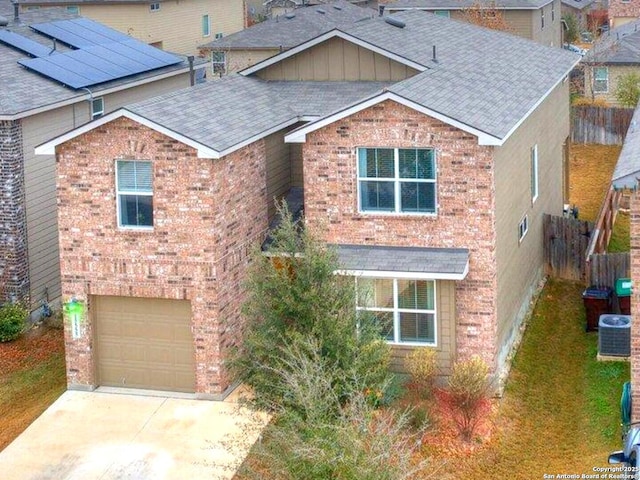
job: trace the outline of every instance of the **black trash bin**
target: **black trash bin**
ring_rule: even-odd
[[[597,331],[598,329],[600,315],[611,313],[612,303],[612,295],[613,291],[611,288],[605,287],[589,286],[583,293],[583,298],[586,314],[586,331]]]

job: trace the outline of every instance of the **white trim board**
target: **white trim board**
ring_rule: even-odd
[[[340,275],[363,277],[386,278],[426,280],[464,280],[468,274],[469,268],[469,264],[467,261],[464,271],[461,273],[449,273],[427,272],[406,272],[392,271],[370,270],[337,270],[333,273]]]
[[[252,74],[299,53],[332,38],[341,38],[352,43],[372,51],[397,62],[415,69],[422,72],[428,69],[428,67],[386,50],[337,29],[334,29],[288,50],[260,62],[237,73],[247,77]]]
[[[477,137],[479,145],[496,146],[501,146],[507,138],[501,139],[444,115],[391,92],[384,92],[380,94],[346,108],[333,114],[316,121],[303,126],[291,132],[285,136],[285,142],[290,143],[304,143],[306,140],[306,134],[310,133],[323,127],[352,115],[372,106],[387,100],[391,100],[415,110],[419,112],[448,124]]]

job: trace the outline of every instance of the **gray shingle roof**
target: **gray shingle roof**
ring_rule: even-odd
[[[561,3],[568,6],[581,10],[582,10],[589,6],[593,4],[595,0],[561,0]]]
[[[635,21],[623,25],[610,31],[598,39],[590,50],[584,55],[583,62],[588,63],[617,64],[640,64],[640,21]]]
[[[393,27],[380,18],[345,29],[346,33],[428,67],[426,71],[389,87],[389,91],[460,122],[502,139],[529,111],[575,64],[581,57],[568,51],[543,45],[509,34],[477,27],[473,25],[415,11],[403,11],[392,16],[405,22],[405,28]],[[432,61],[432,45],[436,47],[437,62]]]
[[[619,189],[628,188],[633,189],[637,188],[640,177],[640,108],[636,108],[625,138],[623,146],[620,154],[612,177],[612,181],[614,188]]]
[[[83,90],[75,90],[68,88],[57,82],[21,67],[17,62],[29,57],[21,51],[0,43],[0,116],[9,116],[76,98],[85,98],[88,93]],[[8,27],[2,27],[36,41],[48,47],[52,47],[52,41],[42,35],[38,34],[29,28],[30,24],[73,18],[78,16],[67,13],[64,8],[48,7],[32,11],[20,12],[21,23],[16,25],[13,21],[13,7],[8,0],[0,0],[0,14],[10,20]],[[187,65],[186,61],[183,63],[130,77],[105,83],[91,88],[95,94],[106,89],[149,78],[162,74],[185,69]],[[58,41],[56,48],[60,51],[69,50]]]
[[[451,276],[462,276],[466,273],[469,259],[469,249],[464,249],[374,246],[349,245],[336,245],[340,267],[344,270],[352,271],[381,272],[401,272]]]
[[[241,31],[203,45],[199,48],[214,49],[280,49],[286,50],[337,27],[354,24],[352,23],[372,17],[375,13],[373,10],[360,7],[343,0],[338,0],[324,5],[299,8],[292,12],[293,18],[282,16],[267,20]],[[317,12],[321,9],[325,14]],[[341,9],[333,8],[336,6]]]
[[[386,3],[386,9],[415,9],[438,10],[451,10],[468,8],[479,3],[495,4],[497,8],[518,9],[537,9],[553,1],[554,0],[499,0],[495,1],[471,0],[396,0],[398,1]]]
[[[221,152],[250,138],[268,131],[279,125],[293,123],[303,116],[323,116],[339,108],[380,90],[387,84],[379,82],[267,82],[256,78],[231,75],[217,81],[174,92],[126,107],[130,111],[200,143]]]

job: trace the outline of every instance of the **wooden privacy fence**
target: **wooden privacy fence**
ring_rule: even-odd
[[[630,255],[627,251],[623,253],[592,254],[589,258],[588,263],[588,272],[587,284],[614,288],[617,278],[630,278]]]
[[[611,237],[616,217],[618,212],[620,199],[622,195],[621,191],[616,191],[611,187],[607,193],[601,206],[595,226],[595,230],[590,240],[589,247],[586,253],[587,258],[594,254],[600,254],[605,253]]]
[[[605,107],[591,106],[575,106],[571,108],[571,141],[575,143],[588,143],[608,145],[622,145],[633,114],[634,108]]]
[[[560,217],[546,214],[544,218],[543,230],[544,240],[544,252],[546,268],[546,273],[552,276],[569,280],[586,281],[586,254],[593,228],[593,223],[579,220],[569,217]]]

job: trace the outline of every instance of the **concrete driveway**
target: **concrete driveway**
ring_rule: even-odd
[[[12,443],[0,453],[0,477],[15,480],[168,480],[231,479],[268,419],[263,415],[254,415],[231,401],[220,402],[113,393],[67,391]]]

